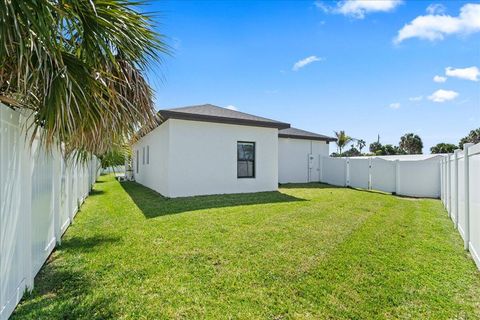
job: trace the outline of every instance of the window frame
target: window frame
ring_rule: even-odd
[[[255,179],[256,177],[256,142],[252,141],[237,141],[237,147],[236,151],[237,155],[237,179]],[[249,144],[253,145],[253,160],[239,160],[238,149],[239,144]],[[250,162],[251,161],[253,163],[252,170],[252,175],[250,176],[239,176],[239,174],[238,165],[240,161]]]

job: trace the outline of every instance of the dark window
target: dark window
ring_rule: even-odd
[[[146,163],[149,164],[149,145],[147,145],[147,150]]]
[[[145,147],[143,147],[142,150],[142,163],[144,166],[145,162]]]
[[[255,178],[255,142],[237,142],[237,178]]]

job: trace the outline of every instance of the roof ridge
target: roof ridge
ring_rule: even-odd
[[[188,120],[206,121],[248,125],[267,127],[272,127],[280,129],[290,127],[290,124],[272,119],[247,113],[218,106],[211,104],[204,104],[200,105],[195,105],[169,109],[162,109],[158,111],[159,115],[165,119],[174,118]]]

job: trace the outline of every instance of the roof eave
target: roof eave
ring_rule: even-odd
[[[213,116],[180,112],[177,112],[169,110],[162,110],[158,112],[165,121],[170,118],[184,120],[197,121],[219,123],[249,126],[264,127],[281,129],[285,129],[290,128],[290,124],[286,123],[278,122],[272,122],[255,120],[241,119],[237,119],[225,117]]]
[[[279,134],[279,137],[282,138],[298,139],[303,140],[311,140],[320,141],[333,142],[337,141],[337,139],[330,137],[318,137],[302,135],[297,135],[283,134]]]

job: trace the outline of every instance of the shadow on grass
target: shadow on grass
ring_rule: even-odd
[[[96,189],[92,189],[89,194],[89,196],[95,196],[105,194],[105,191]]]
[[[310,182],[312,183],[292,183],[280,184],[280,188],[287,189],[307,188],[324,189],[335,189],[344,188],[340,186],[329,185],[329,184],[314,182]]]
[[[75,252],[78,264],[71,264],[54,261],[58,259],[64,259],[65,255],[52,254],[35,278],[35,285],[32,292],[26,293],[10,319],[117,319],[115,310],[116,300],[113,295],[97,295],[94,300],[90,298],[99,284],[92,277],[92,272],[78,266],[84,265],[82,256],[94,248],[101,249],[105,245],[115,242],[116,238],[99,237],[79,238],[65,240],[57,250]]]
[[[65,251],[69,251],[69,250],[77,252],[89,252],[93,250],[103,250],[105,246],[110,244],[117,243],[121,240],[117,237],[95,236],[93,237],[84,238],[78,237],[74,237],[66,240],[61,243],[57,250]]]
[[[337,186],[324,183],[313,182],[311,183],[296,183],[280,184],[280,188],[286,189],[301,188],[329,189],[348,189],[366,193],[382,195],[387,196],[392,196],[408,200],[434,199],[439,199],[434,197],[417,197],[413,196],[401,195],[395,193],[377,190],[372,190],[347,186]]]
[[[167,198],[156,192],[142,185],[135,182],[122,182],[121,185],[138,207],[142,211],[146,218],[154,218],[160,216],[205,209],[228,207],[236,206],[262,204],[291,202],[300,201],[306,201],[306,200],[282,193],[277,191],[252,193],[215,195],[175,198]]]
[[[387,196],[391,196],[407,200],[415,200],[430,199],[437,200],[440,198],[430,197],[425,197],[413,196],[403,195],[397,194],[393,192],[388,192],[377,190],[370,190],[366,189],[349,187],[351,189],[356,191],[374,194],[382,195]]]

